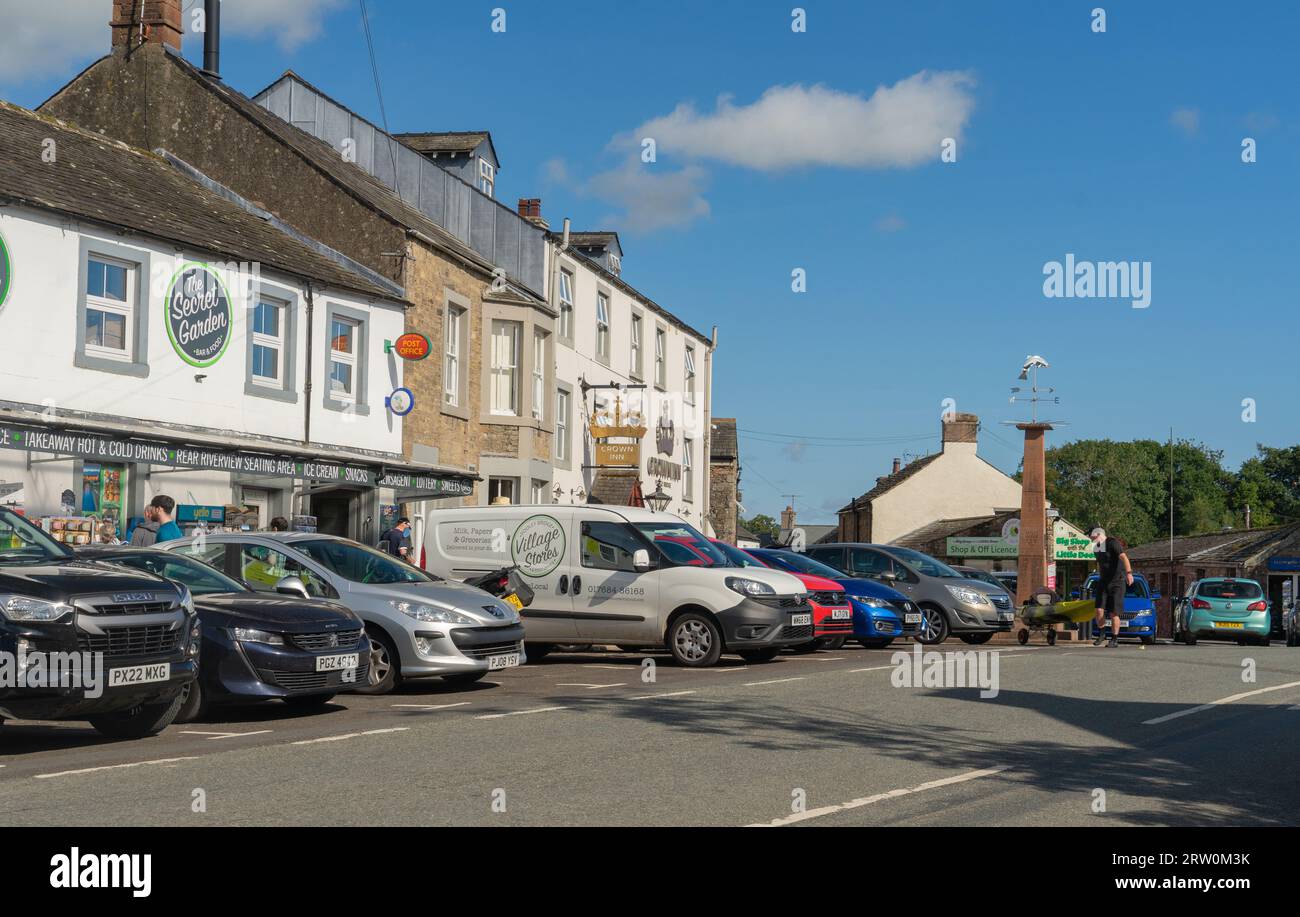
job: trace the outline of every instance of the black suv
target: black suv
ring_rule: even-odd
[[[78,557],[31,522],[8,509],[0,508],[0,719],[83,720],[111,737],[136,738],[156,734],[173,721],[180,706],[182,690],[195,679],[198,667],[199,623],[188,589],[155,575]]]

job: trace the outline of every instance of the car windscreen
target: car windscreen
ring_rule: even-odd
[[[924,575],[932,577],[945,578],[963,578],[963,575],[945,564],[925,554],[909,549],[890,546],[885,549],[890,554],[897,559],[913,567]]]
[[[55,541],[44,531],[23,517],[9,510],[0,510],[0,566],[10,566],[40,564],[71,559],[76,555],[71,550]]]
[[[962,571],[958,571],[968,578],[973,579],[993,585],[1002,588],[1006,588],[1004,583],[990,573],[980,570],[966,570]]]
[[[804,555],[789,551],[765,550],[755,554],[762,560],[769,560],[775,565],[787,571],[820,576],[836,580],[846,578],[847,574]]]
[[[341,577],[355,583],[381,585],[405,583],[424,583],[438,581],[422,570],[389,555],[353,542],[334,540],[293,542],[291,547],[300,551]]]
[[[732,563],[713,543],[697,530],[684,522],[636,522],[636,528],[657,547],[668,560],[675,564],[708,567],[732,567]]]
[[[143,570],[183,584],[195,595],[245,592],[250,591],[246,586],[202,562],[181,554],[157,552],[139,552],[114,556],[110,555],[102,559],[108,562]]]
[[[714,542],[715,548],[725,555],[732,565],[738,567],[745,567],[764,568],[764,564],[738,547],[724,543]]]
[[[1230,599],[1258,599],[1264,594],[1260,585],[1252,581],[1210,581],[1201,583],[1198,589],[1198,595],[1207,598]]]

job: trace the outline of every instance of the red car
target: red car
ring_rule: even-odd
[[[807,588],[814,621],[814,641],[795,649],[802,651],[820,649],[839,650],[853,633],[853,623],[852,610],[843,587],[834,581],[820,576],[786,571],[799,578]],[[731,562],[740,567],[757,567],[775,569],[741,549],[722,541],[711,539],[716,547],[726,555]]]

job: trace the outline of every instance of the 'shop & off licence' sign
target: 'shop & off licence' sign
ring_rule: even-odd
[[[546,576],[556,568],[563,558],[566,542],[563,527],[556,519],[545,515],[534,515],[524,520],[516,530],[511,542],[512,558],[522,574],[534,578]]]
[[[233,324],[233,312],[230,298],[224,284],[216,271],[203,264],[191,263],[185,265],[173,276],[167,297],[166,328],[174,348],[185,361],[197,367],[211,366],[221,357],[229,343]]]

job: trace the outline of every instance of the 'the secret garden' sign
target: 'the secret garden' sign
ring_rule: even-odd
[[[166,328],[173,347],[185,361],[197,367],[211,366],[221,357],[229,343],[233,324],[233,310],[230,297],[218,273],[207,265],[189,262],[173,275],[167,297]]]
[[[11,256],[4,237],[0,234],[0,309],[2,309],[8,297],[12,282],[12,271]]]

